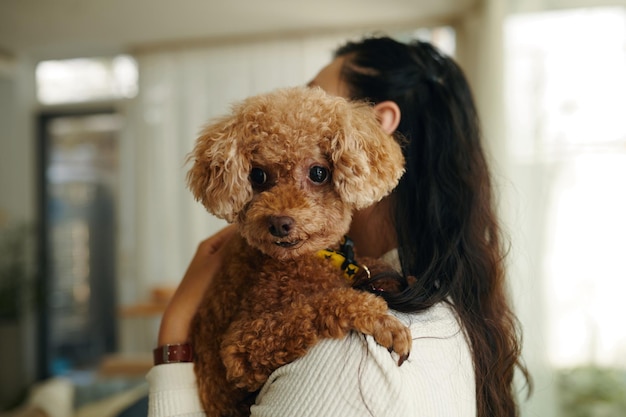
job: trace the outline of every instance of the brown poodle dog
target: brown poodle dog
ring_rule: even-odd
[[[371,106],[328,95],[319,89],[297,87],[250,98],[235,106],[231,114],[204,128],[189,159],[194,163],[188,174],[188,183],[195,197],[214,215],[238,224],[240,235],[228,242],[230,255],[210,286],[192,324],[191,332],[199,394],[208,416],[248,416],[257,391],[275,369],[303,356],[320,338],[341,338],[352,330],[373,336],[377,342],[400,356],[399,365],[408,356],[411,344],[410,331],[389,313],[385,300],[373,294],[352,288],[343,271],[318,253],[321,249],[335,248],[349,228],[353,211],[377,202],[394,188],[403,172],[403,159],[399,143],[382,131]],[[356,267],[362,272],[380,269],[373,259]]]

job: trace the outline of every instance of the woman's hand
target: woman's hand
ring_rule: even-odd
[[[189,327],[207,287],[221,265],[223,258],[223,246],[234,234],[236,229],[235,225],[230,225],[200,243],[194,256],[183,278],[165,311],[161,321],[158,339],[158,345],[185,343],[188,339]]]

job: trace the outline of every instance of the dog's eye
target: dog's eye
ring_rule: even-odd
[[[310,168],[309,174],[309,178],[314,182],[319,184],[323,183],[327,180],[329,176],[329,172],[327,168],[320,166],[314,166]]]
[[[260,168],[252,168],[249,175],[250,181],[255,185],[259,185],[257,186],[263,185],[266,183],[267,179],[267,174]]]

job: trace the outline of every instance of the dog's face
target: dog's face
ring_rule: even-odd
[[[239,224],[240,231],[249,244],[276,258],[292,258],[333,245],[348,231],[353,211],[377,202],[394,188],[403,172],[403,160],[400,147],[394,139],[382,131],[370,106],[327,95],[322,90],[301,87],[281,90],[247,99],[235,107],[232,113],[203,129],[190,158],[194,163],[188,174],[188,183],[195,197],[214,215]]]

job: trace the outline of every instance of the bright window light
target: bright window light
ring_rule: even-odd
[[[121,55],[113,57],[83,58],[65,60],[41,61],[36,68],[37,96],[40,103],[48,105],[131,98],[137,95],[138,74],[136,61],[132,57],[125,55]]]
[[[509,154],[513,163],[529,172],[544,173],[530,192],[530,199],[544,202],[540,211],[529,214],[543,230],[544,241],[534,241],[536,247],[545,248],[538,262],[542,265],[541,279],[546,303],[547,347],[548,361],[558,369],[589,365],[626,367],[626,303],[623,298],[626,293],[626,95],[626,8],[598,8],[515,16],[507,21],[505,35],[507,94],[507,130]]]

